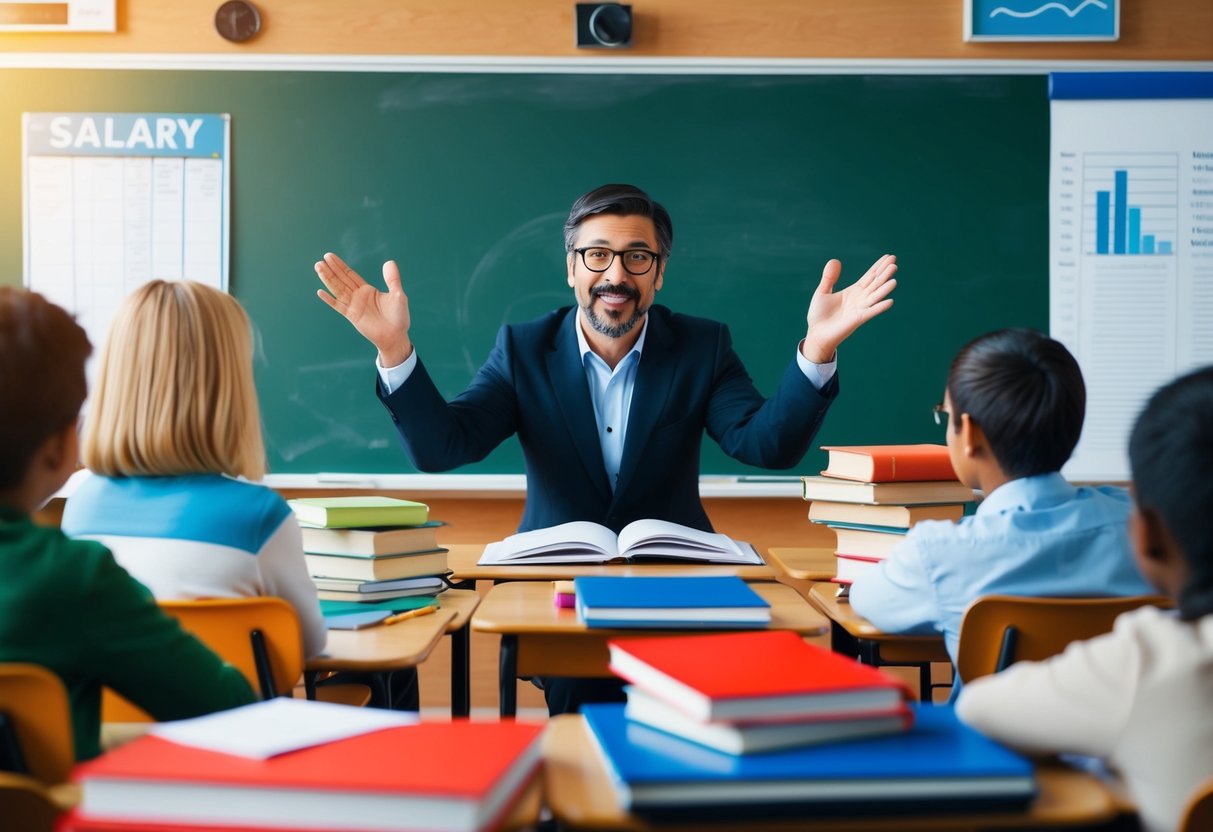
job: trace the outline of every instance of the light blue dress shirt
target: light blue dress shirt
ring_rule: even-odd
[[[648,318],[644,318],[640,334],[634,347],[612,370],[602,358],[592,351],[584,334],[580,314],[573,317],[576,333],[596,420],[604,464],[613,492],[620,468],[636,374],[647,332]],[[376,361],[376,366],[385,389],[389,395],[401,386],[410,376],[417,363],[417,352],[416,348],[403,363],[390,368],[384,368]],[[804,358],[798,344],[796,352],[798,366],[812,384],[820,391],[836,373],[837,360],[818,365]]]
[[[860,576],[850,588],[850,606],[881,630],[889,633],[942,632],[949,653],[955,663],[962,615],[970,602],[988,593],[1033,596],[1116,596],[1154,593],[1135,566],[1127,531],[1131,497],[1122,488],[1072,486],[1058,473],[1012,480],[993,491],[978,507],[975,514],[957,522],[927,521],[916,524],[879,567]]]

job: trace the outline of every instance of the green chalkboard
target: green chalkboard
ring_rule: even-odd
[[[894,309],[851,338],[841,351],[841,394],[818,437],[821,443],[943,441],[927,411],[940,397],[948,363],[957,346],[982,331],[1009,325],[1047,327],[1047,220],[1048,114],[1044,76],[463,74],[230,71],[0,70],[0,280],[18,284],[21,270],[20,114],[24,111],[117,111],[231,113],[232,121],[231,290],[247,307],[259,334],[257,373],[272,472],[413,472],[373,391],[373,352],[347,324],[316,299],[312,263],[328,249],[376,280],[384,258],[400,260],[413,313],[413,339],[445,394],[460,392],[484,359],[502,322],[525,320],[573,300],[565,281],[561,225],[571,201],[591,187],[614,180],[636,183],[667,205],[675,221],[675,244],[660,301],[676,309],[729,322],[738,351],[761,390],[771,390],[802,336],[808,300],[828,257],[841,258],[847,283],[888,250],[902,263]],[[513,440],[465,473],[519,473],[522,455]],[[706,442],[703,473],[753,474]],[[796,474],[817,469],[816,451]]]

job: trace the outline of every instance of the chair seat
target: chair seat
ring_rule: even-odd
[[[52,832],[59,815],[75,803],[63,804],[58,801],[50,789],[30,777],[9,772],[0,772],[0,815],[5,829],[20,830],[24,832]]]

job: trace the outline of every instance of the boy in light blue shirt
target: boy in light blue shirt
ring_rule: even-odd
[[[1098,596],[1150,594],[1153,590],[1136,568],[1127,532],[1131,504],[1128,492],[1116,487],[1074,487],[1059,474],[1079,439],[1085,411],[1085,386],[1077,362],[1062,344],[1034,330],[1008,329],[983,335],[963,347],[952,363],[943,401],[935,410],[947,422],[946,441],[958,480],[986,495],[974,514],[958,522],[924,521],[914,526],[880,566],[859,577],[849,590],[852,608],[888,633],[943,633],[947,650],[955,662],[961,620],[966,607],[978,597],[991,594],[1035,596]]]

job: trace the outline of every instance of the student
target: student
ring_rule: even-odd
[[[1106,758],[1119,771],[1136,803],[1143,826],[1151,832],[1178,829],[1184,805],[1203,781],[1213,775],[1213,562],[1213,475],[1213,367],[1207,367],[1168,384],[1154,395],[1136,422],[1129,443],[1135,502],[1129,529],[1139,568],[1157,589],[1178,601],[1178,615],[1148,606],[1118,617],[1113,633],[1070,645],[1064,653],[1042,663],[1023,662],[967,685],[957,704],[959,717],[982,731],[1032,753],[1070,752]]]
[[[892,633],[943,631],[947,650],[955,662],[961,620],[966,607],[977,597],[995,593],[1030,596],[1096,596],[1148,594],[1151,590],[1134,565],[1126,529],[1131,500],[1123,488],[1071,486],[1059,473],[1079,439],[1085,412],[1085,388],[1078,364],[1061,343],[1027,329],[1007,329],[983,335],[963,347],[952,363],[944,397],[936,411],[947,420],[946,441],[958,480],[985,493],[974,515],[955,523],[939,521],[917,523],[880,566],[856,580],[849,591],[851,607],[881,630]]]
[[[83,462],[95,475],[84,480],[67,502],[61,528],[70,536],[95,539],[113,550],[116,560],[160,600],[271,595],[285,598],[298,612],[307,657],[322,651],[327,633],[304,558],[299,525],[285,501],[270,488],[238,479],[258,480],[265,474],[265,457],[252,366],[252,335],[249,320],[237,301],[228,294],[197,282],[148,282],[125,300],[112,323],[84,431]]]
[[[253,702],[253,693],[240,671],[225,663],[160,610],[149,592],[118,566],[109,551],[94,541],[72,541],[59,530],[35,525],[30,515],[61,487],[77,465],[77,416],[86,392],[84,362],[91,349],[84,331],[62,310],[34,293],[0,286],[0,496],[0,662],[29,662],[46,666],[61,678],[69,695],[76,759],[92,758],[100,752],[100,702],[102,685],[111,687],[160,720],[190,717]]]

